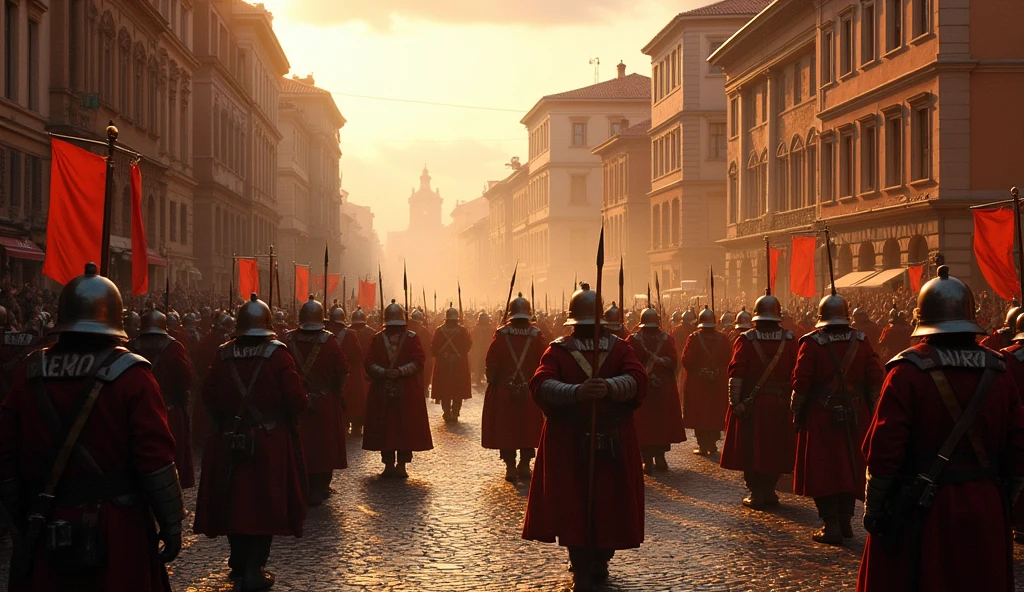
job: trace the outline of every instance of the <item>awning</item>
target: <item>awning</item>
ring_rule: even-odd
[[[858,284],[866,280],[877,273],[876,271],[868,271],[864,272],[854,272],[847,274],[836,280],[835,285],[836,289],[849,288],[854,287]]]
[[[870,277],[852,287],[859,288],[880,288],[889,282],[901,278],[906,271],[904,268],[897,268],[893,269],[889,269],[878,272]]]
[[[121,259],[124,261],[131,261],[131,239],[111,234],[110,241],[111,250],[116,253],[121,253]],[[167,266],[167,260],[151,249],[147,249],[148,261],[149,265],[160,266]]]
[[[147,250],[148,260],[148,264],[156,266],[167,266],[167,260],[159,255],[159,254],[150,249]]]
[[[45,252],[34,243],[26,239],[12,237],[0,236],[0,245],[5,251],[8,257],[33,261],[43,261],[45,258]]]

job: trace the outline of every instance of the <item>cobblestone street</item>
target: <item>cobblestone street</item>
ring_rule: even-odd
[[[359,439],[349,438],[349,469],[337,473],[332,486],[337,492],[322,506],[310,510],[303,539],[276,538],[268,568],[278,576],[275,590],[406,591],[561,591],[569,588],[565,549],[521,540],[520,533],[528,486],[507,483],[497,453],[478,447],[482,392],[465,405],[459,425],[445,426],[439,405],[429,404],[435,450],[415,456],[408,481],[378,479],[379,455],[359,449]],[[620,552],[613,561],[607,591],[829,591],[854,589],[864,534],[858,524],[856,539],[842,548],[821,547],[809,541],[817,520],[812,501],[783,494],[781,507],[772,513],[756,513],[739,506],[744,492],[740,476],[720,469],[714,462],[690,454],[692,441],[677,447],[667,456],[672,470],[646,478],[646,541],[640,550]],[[172,564],[173,589],[193,592],[229,590],[226,540],[187,535],[181,557]],[[11,543],[0,543],[1,576],[5,582]],[[1017,590],[1023,590],[1022,554],[1018,549]],[[193,507],[195,491],[187,493],[187,506]]]

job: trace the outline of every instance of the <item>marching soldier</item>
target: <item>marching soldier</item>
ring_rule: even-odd
[[[42,347],[42,341],[40,337],[30,332],[17,332],[11,331],[10,316],[4,307],[0,306],[0,348],[0,403],[5,399],[11,387],[11,381],[15,373],[16,368],[23,363],[31,353]]]
[[[274,329],[276,334],[279,339],[285,339],[289,332],[287,318],[285,312],[280,310],[274,311]]]
[[[460,316],[458,310],[450,307],[445,314],[445,324],[434,331],[431,346],[435,361],[431,382],[432,399],[441,403],[444,421],[458,422],[463,400],[471,398],[472,392],[469,357],[473,342],[470,332],[460,324]]]
[[[852,524],[856,499],[863,499],[865,466],[864,458],[857,445],[863,441],[869,419],[881,387],[883,376],[877,355],[864,333],[850,328],[848,304],[841,296],[831,295],[822,299],[819,305],[816,330],[800,338],[791,401],[797,435],[797,445],[793,490],[795,494],[813,498],[824,525],[812,537],[815,542],[831,545],[841,545],[844,539],[853,538]]]
[[[286,339],[308,397],[308,407],[299,419],[299,433],[301,437],[309,488],[308,503],[312,506],[321,505],[329,495],[333,471],[347,468],[345,401],[343,394],[348,373],[348,362],[339,342],[330,331],[325,330],[323,306],[311,296],[299,311],[298,328],[288,334]]]
[[[159,385],[166,408],[168,424],[175,441],[175,461],[182,487],[187,489],[195,486],[194,466],[188,410],[193,371],[186,351],[183,345],[166,332],[166,315],[153,309],[142,316],[139,336],[128,344],[128,349],[150,362],[153,375]]]
[[[724,419],[728,403],[728,380],[727,373],[733,345],[727,336],[717,331],[713,312],[706,308],[699,316],[698,330],[690,335],[685,343],[682,354],[682,364],[686,371],[683,426],[694,430],[698,446],[692,453],[710,457],[717,452],[717,443],[724,428]]]
[[[481,311],[478,316],[478,320],[472,331],[472,340],[475,345],[471,351],[471,355],[473,382],[478,385],[486,379],[486,356],[487,352],[483,348],[483,344],[490,343],[494,334],[495,328],[489,316],[485,311]]]
[[[306,475],[297,425],[298,417],[307,409],[308,399],[294,361],[284,343],[276,340],[269,307],[253,295],[240,309],[233,338],[220,347],[203,384],[202,396],[215,427],[205,447],[193,531],[211,537],[227,535],[230,546],[230,576],[242,590],[262,590],[273,585],[274,575],[265,570],[274,536],[301,536],[306,510],[304,498]]]
[[[883,330],[878,342],[880,354],[884,360],[888,360],[895,356],[902,351],[911,347],[911,334],[914,328],[907,323],[905,313],[899,311],[894,307],[890,312],[890,321]]]
[[[1024,415],[1018,389],[1000,354],[976,345],[976,336],[985,332],[975,321],[975,302],[971,290],[940,265],[936,278],[926,283],[919,295],[920,323],[913,336],[924,339],[892,360],[864,446],[868,470],[864,525],[869,534],[863,552],[857,591],[900,590],[954,591],[971,590],[1014,590],[1009,511],[1024,484]]]
[[[484,401],[481,429],[481,443],[485,449],[497,449],[506,465],[506,480],[513,483],[519,478],[527,479],[531,477],[530,461],[535,457],[535,447],[539,440],[543,419],[540,409],[529,396],[529,379],[534,375],[547,344],[544,335],[538,327],[531,325],[532,312],[531,303],[520,294],[509,306],[510,322],[496,331],[487,350],[487,388]],[[519,450],[519,462],[517,467],[516,456]]]
[[[568,546],[575,592],[587,592],[608,577],[608,563],[616,550],[640,547],[644,537],[644,485],[639,447],[632,415],[645,399],[648,378],[632,347],[607,332],[595,343],[594,325],[600,312],[596,293],[585,284],[571,297],[568,325],[573,334],[555,340],[543,354],[539,369],[530,381],[530,394],[546,416],[540,440],[534,476],[531,482],[522,538]],[[591,364],[595,347],[605,354],[595,378]],[[592,413],[596,413],[596,432],[590,437]],[[592,524],[588,530],[588,504],[593,510]],[[594,443],[594,460],[589,462],[590,442]],[[590,466],[593,470],[593,487],[588,487]]]
[[[114,284],[98,274],[95,264],[85,266],[85,274],[72,280],[61,291],[58,302],[59,338],[55,345],[33,353],[14,373],[12,390],[0,410],[0,502],[22,536],[13,553],[8,587],[11,591],[116,590],[171,591],[165,564],[175,559],[181,549],[182,496],[174,461],[174,446],[159,388],[145,360],[118,345],[125,337],[121,296]]]
[[[330,320],[328,328],[335,336],[339,343],[349,365],[349,373],[346,380],[344,393],[345,409],[345,418],[348,425],[343,425],[343,434],[347,434],[349,425],[353,436],[361,436],[365,414],[366,400],[366,381],[365,374],[359,364],[363,358],[363,351],[354,324],[352,328],[345,326],[346,312],[341,308],[335,308],[330,313]],[[365,328],[365,317],[363,325]]]
[[[604,326],[606,330],[613,334],[618,338],[625,341],[630,335],[625,328],[623,321],[623,312],[619,306],[613,301],[611,306],[604,312]]]
[[[367,325],[367,314],[359,307],[353,314],[350,328],[356,335],[358,339],[361,351],[365,355],[372,341],[375,334],[374,330]]]
[[[726,430],[720,463],[723,468],[742,471],[750,495],[742,501],[744,506],[759,511],[780,503],[774,489],[779,477],[794,470],[795,437],[789,399],[792,373],[795,364],[797,347],[792,332],[781,328],[781,305],[776,297],[767,293],[755,302],[753,319],[754,329],[744,332],[734,343],[728,371],[729,406],[725,416]]]
[[[729,339],[730,343],[734,343],[736,339],[740,337],[745,332],[753,328],[752,319],[752,315],[743,307],[740,312],[736,315],[735,323],[729,334]]]
[[[692,309],[687,309],[681,316],[681,322],[673,328],[672,336],[677,343],[685,343],[687,339],[696,329],[697,316]]]
[[[1007,364],[1008,373],[1013,377],[1019,390],[1024,383],[1024,315],[1018,315],[1016,322],[1016,334],[1013,339],[1013,344],[1001,351]],[[1014,540],[1018,543],[1024,543],[1024,499],[1018,498],[1013,507],[1012,513]]]
[[[431,380],[435,363],[434,353],[431,346],[433,337],[433,331],[427,326],[425,317],[422,312],[418,310],[414,310],[409,316],[408,321],[408,329],[413,331],[416,334],[424,353],[425,359],[423,367],[423,378],[422,382],[424,398],[430,398]],[[381,323],[381,329],[386,328],[386,323]],[[435,404],[440,400],[435,399]]]
[[[141,325],[141,319],[139,314],[134,311],[127,311],[125,314],[124,326],[129,340],[135,339],[138,335]],[[45,326],[46,320],[41,324]],[[41,335],[43,329],[41,327]]]
[[[981,346],[997,351],[1003,350],[1013,344],[1013,339],[1016,334],[1015,328],[1017,319],[1021,314],[1022,309],[1015,300],[1006,313],[1003,327],[994,332],[981,341]]]
[[[853,312],[853,321],[852,325],[853,329],[861,331],[865,334],[868,341],[873,344],[878,344],[881,334],[881,330],[877,323],[868,315],[867,311],[862,308],[855,308]]]
[[[686,441],[686,437],[679,394],[675,380],[678,355],[674,339],[666,332],[660,330],[660,319],[655,308],[648,308],[642,312],[637,332],[629,336],[627,343],[631,345],[638,360],[643,365],[648,377],[648,390],[643,405],[636,412],[636,427],[645,474],[651,475],[656,468],[660,471],[668,471],[665,453],[670,450],[672,444]]]
[[[203,384],[212,364],[218,359],[221,346],[230,339],[235,322],[234,318],[226,314],[220,314],[217,322],[203,338],[194,361],[195,368],[199,384]],[[193,439],[196,445],[205,445],[212,430],[211,418],[205,407],[205,398],[201,397],[193,405],[191,426]]]
[[[378,332],[365,352],[364,365],[371,382],[368,394],[363,443],[363,450],[380,451],[384,469],[380,476],[386,478],[408,478],[406,464],[412,461],[412,452],[432,450],[433,446],[427,414],[425,400],[422,396],[424,353],[417,334],[407,328],[404,309],[393,301],[384,311],[384,328]]]

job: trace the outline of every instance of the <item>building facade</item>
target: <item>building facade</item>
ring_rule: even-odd
[[[453,248],[454,274],[466,293],[479,297],[491,290],[487,276],[486,263],[489,251],[489,201],[482,196],[473,200],[457,202],[451,214],[452,223],[447,227],[450,234],[449,241]]]
[[[395,294],[401,295],[402,271],[406,267],[417,292],[422,283],[428,290],[435,289],[442,293],[454,290],[456,280],[453,267],[450,263],[451,251],[450,234],[442,222],[442,210],[443,200],[438,189],[433,189],[431,185],[432,179],[426,165],[421,173],[419,189],[411,189],[409,200],[409,223],[406,230],[389,232],[387,240],[387,259],[384,271],[385,277],[386,298],[396,298]]]
[[[481,271],[481,276],[488,279],[488,287],[485,293],[488,298],[500,298],[502,290],[501,285],[509,280],[517,262],[514,258],[512,242],[513,198],[525,188],[529,180],[529,164],[521,164],[518,157],[513,157],[508,165],[513,172],[502,180],[489,183],[489,187],[483,194],[488,203],[488,238],[489,250],[487,255],[488,263],[486,269]]]
[[[1007,41],[1024,13],[1024,6],[951,0],[834,0],[814,4],[798,0],[779,0],[763,11],[711,57],[711,64],[724,70],[727,76],[729,181],[726,248],[730,286],[752,296],[765,282],[763,236],[770,236],[786,252],[791,232],[819,230],[827,222],[832,232],[837,276],[893,269],[884,276],[899,281],[901,268],[935,260],[940,253],[955,274],[978,288],[984,285],[973,259],[970,205],[1003,197],[1017,181],[1013,176],[1024,148],[1004,141],[1006,131],[1024,125],[1024,114],[1011,106],[1010,90],[1024,83],[1024,50]],[[786,255],[784,251],[779,290],[785,290]]]
[[[706,62],[706,58],[768,4],[770,0],[725,0],[676,15],[642,50],[652,60],[651,155],[650,232],[649,253],[652,276],[656,274],[664,291],[681,289],[684,281],[703,290],[711,267],[724,269],[725,251],[717,242],[725,238],[727,165],[725,77],[721,69]]]

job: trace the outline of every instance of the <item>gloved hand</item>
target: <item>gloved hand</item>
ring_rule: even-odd
[[[159,540],[163,543],[163,549],[158,554],[159,559],[164,563],[169,563],[174,561],[178,556],[182,548],[182,535],[179,527],[176,532],[169,532],[162,530],[158,535]]]

